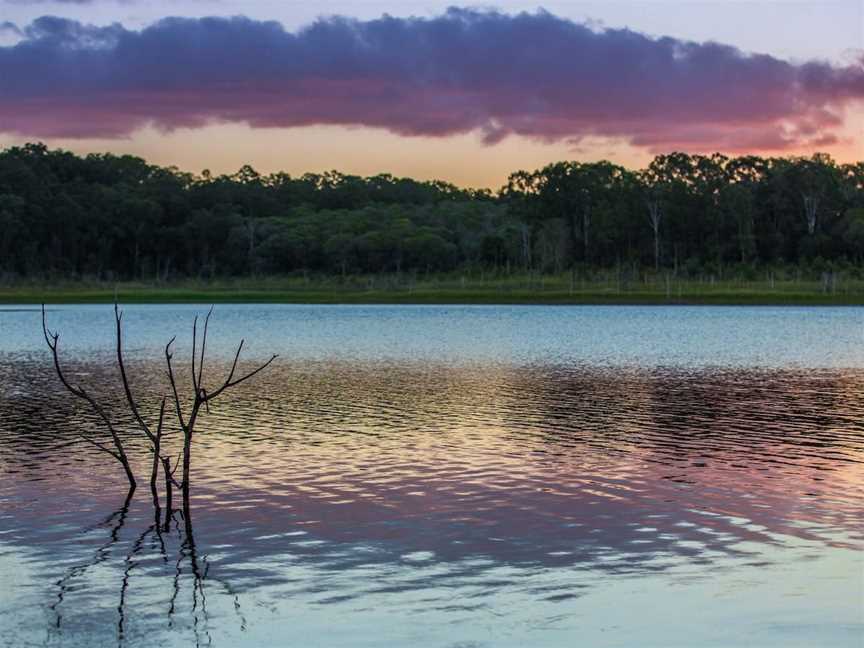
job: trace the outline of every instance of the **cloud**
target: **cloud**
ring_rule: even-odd
[[[91,4],[97,0],[2,0],[3,3],[17,5],[30,5],[53,4]]]
[[[0,50],[0,130],[29,136],[60,137],[120,137],[149,124],[167,130],[216,122],[245,122],[254,127],[287,127],[326,124],[382,128],[401,135],[439,137],[476,131],[489,146],[513,134],[549,141],[578,141],[591,136],[620,138],[653,151],[671,148],[695,150],[777,150],[836,142],[845,107],[864,98],[864,58],[844,68],[817,61],[795,64],[765,55],[749,55],[727,45],[652,38],[626,29],[594,29],[544,12],[511,14],[452,8],[436,18],[382,18],[366,22],[342,17],[324,18],[293,34],[277,23],[241,18],[166,18],[137,32],[117,24],[99,27],[55,17],[42,17],[23,28],[23,39]]]
[[[24,34],[14,23],[8,21],[0,22],[0,34],[8,34],[14,36],[23,38]]]
[[[23,32],[19,29],[17,25],[8,21],[0,21],[0,47],[13,45],[21,40],[24,36]]]
[[[15,5],[21,5],[25,6],[32,5],[55,4],[65,4],[80,5],[95,4],[101,0],[0,0],[0,3]],[[107,2],[114,1],[112,2],[123,3],[133,2],[136,0],[103,0]]]

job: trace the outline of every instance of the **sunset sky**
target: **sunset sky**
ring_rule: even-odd
[[[293,174],[333,169],[366,175],[382,172],[451,181],[461,185],[500,187],[509,172],[562,159],[608,159],[631,167],[642,165],[655,154],[673,150],[788,155],[826,151],[842,161],[864,158],[864,4],[859,0],[688,1],[616,0],[609,2],[515,2],[455,7],[437,1],[272,1],[0,0],[0,147],[38,140],[78,152],[107,151],[138,154],[158,164],[173,164],[190,171],[232,172],[247,161],[262,172],[285,170]]]

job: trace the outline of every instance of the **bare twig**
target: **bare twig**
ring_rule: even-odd
[[[166,397],[163,396],[161,401],[160,408],[159,418],[157,427],[156,438],[160,439],[163,433],[164,415],[166,406]]]
[[[279,357],[278,354],[273,354],[269,360],[252,371],[235,380],[233,379],[241,351],[245,340],[241,340],[235,355],[230,372],[222,386],[209,394],[204,395],[204,402],[209,401],[214,399],[227,389],[235,386],[251,378],[263,370]]]
[[[170,470],[170,475],[175,485],[179,485],[174,478],[174,474],[175,474],[177,469],[180,464],[180,459],[182,455],[182,449],[178,454],[178,455],[174,462],[174,467]]]
[[[197,342],[197,328],[198,316],[197,313],[193,321],[192,350],[192,372],[191,370],[192,378],[193,388],[197,399],[199,389],[196,376],[196,364]]]
[[[172,343],[177,339],[175,335],[167,344],[165,348],[165,354],[167,366],[168,367],[167,372],[174,398],[177,416],[182,429],[186,427],[182,413],[181,405],[171,362],[173,358],[173,353],[171,350]]]
[[[87,402],[91,408],[100,418],[110,433],[114,447],[113,451],[80,432],[78,433],[79,437],[115,458],[122,466],[132,489],[136,488],[136,481],[132,472],[121,438],[101,405],[82,387],[78,385],[73,385],[69,382],[62,369],[59,358],[59,333],[48,330],[45,307],[42,303],[42,326],[44,338],[52,354],[54,368],[63,386],[73,395]]]
[[[116,329],[116,355],[124,391],[128,405],[139,426],[151,443],[152,458],[150,480],[150,487],[154,505],[157,510],[160,508],[159,504],[157,484],[160,461],[160,452],[163,433],[164,418],[166,403],[166,399],[163,395],[160,407],[159,418],[155,434],[145,421],[133,396],[127,375],[123,356],[122,327],[123,312],[119,308],[119,304],[115,301],[114,310]]]
[[[203,331],[199,365],[198,369],[197,386],[198,390],[203,390],[202,383],[203,367],[204,369],[205,352],[208,330],[209,320],[212,314],[214,306],[213,308],[212,304],[205,318]],[[194,355],[194,348],[193,353]]]
[[[120,459],[119,455],[114,451],[102,444],[96,441],[84,434],[78,431],[78,436],[84,441],[91,444],[102,451],[110,455],[119,461]]]
[[[246,340],[241,340],[236,350],[230,370],[223,383],[210,394],[204,387],[207,339],[209,332],[209,322],[213,312],[212,305],[205,316],[199,352],[198,345],[198,316],[193,320],[192,335],[191,374],[194,394],[188,414],[184,416],[172,360],[174,337],[166,344],[164,352],[175,412],[183,434],[183,447],[173,465],[169,455],[162,453],[162,443],[165,431],[165,415],[169,397],[162,396],[156,428],[146,421],[132,392],[123,353],[123,312],[115,300],[114,308],[117,363],[127,404],[134,419],[151,444],[152,459],[150,481],[154,507],[160,509],[157,484],[160,465],[164,473],[169,518],[171,513],[172,488],[176,486],[182,489],[184,509],[188,507],[190,482],[191,448],[196,423],[202,407],[209,413],[209,404],[228,389],[247,381],[272,364],[278,356],[274,354],[269,360],[236,378],[239,359]],[[80,438],[113,457],[122,464],[132,487],[135,488],[135,481],[120,437],[104,409],[83,387],[69,382],[61,367],[58,350],[59,334],[48,329],[44,304],[42,310],[43,335],[52,354],[56,372],[65,388],[72,394],[88,403],[109,430],[114,449],[79,432]],[[182,455],[182,479],[178,482],[174,475],[181,464]]]
[[[163,395],[160,405],[159,417],[155,435],[151,435],[152,445],[151,449],[153,454],[151,468],[150,485],[154,506],[158,512],[159,506],[158,491],[157,486],[158,474],[161,456],[161,442],[162,444],[164,418],[166,406],[166,399]],[[170,501],[168,505],[170,509]]]
[[[123,313],[119,309],[117,302],[115,301],[114,308],[116,328],[116,351],[118,364],[124,390],[129,407],[134,417],[145,434],[152,443],[155,443],[156,437],[151,431],[149,427],[143,419],[131,391],[124,364],[122,348],[122,321]]]
[[[180,485],[183,492],[184,507],[189,505],[189,494],[191,459],[191,446],[195,431],[195,426],[202,407],[209,413],[209,404],[226,390],[239,384],[253,377],[270,365],[278,356],[274,355],[266,362],[238,378],[234,378],[242,349],[245,341],[241,340],[234,357],[229,374],[221,386],[209,393],[204,386],[204,369],[206,358],[206,347],[210,318],[213,312],[212,305],[205,316],[201,342],[200,355],[197,347],[198,317],[193,320],[192,343],[192,378],[194,397],[187,418],[183,417],[176,385],[176,381],[171,362],[173,355],[170,348],[173,340],[166,346],[165,354],[168,367],[168,375],[174,397],[177,414],[184,436],[182,455],[183,459],[183,470]],[[178,467],[175,463],[174,470]]]

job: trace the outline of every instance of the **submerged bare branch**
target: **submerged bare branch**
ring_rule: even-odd
[[[209,403],[229,389],[251,379],[275,361],[279,357],[275,353],[265,362],[239,377],[235,377],[245,340],[241,340],[234,355],[230,370],[223,383],[209,394],[204,387],[206,354],[209,324],[213,311],[212,305],[204,318],[200,352],[198,348],[198,316],[193,321],[192,334],[191,375],[194,392],[188,416],[184,415],[173,365],[173,347],[176,337],[172,337],[165,346],[164,353],[175,413],[183,435],[183,447],[173,465],[169,455],[162,452],[162,443],[166,427],[165,413],[168,406],[168,397],[162,395],[158,418],[155,428],[146,421],[133,394],[126,367],[123,350],[123,313],[116,301],[114,305],[116,356],[125,399],[133,418],[150,443],[152,456],[150,475],[150,483],[154,506],[158,511],[160,507],[157,484],[160,466],[164,474],[168,517],[172,514],[172,490],[175,485],[183,490],[184,508],[188,508],[191,464],[191,447],[197,421],[202,407],[209,413]],[[81,386],[70,382],[64,372],[59,359],[59,334],[48,328],[44,303],[42,309],[42,323],[43,335],[52,355],[55,370],[63,386],[73,395],[87,402],[109,431],[113,444],[112,448],[80,432],[78,437],[111,456],[122,464],[133,489],[135,481],[121,438],[103,407]],[[181,463],[183,467],[182,478],[179,482],[174,476]]]
[[[41,308],[43,335],[52,355],[55,371],[64,387],[72,394],[88,403],[93,411],[98,415],[110,433],[114,447],[113,451],[102,444],[93,440],[83,433],[78,432],[79,437],[115,458],[122,466],[132,489],[136,487],[136,481],[132,472],[121,438],[104,409],[83,387],[71,384],[64,373],[60,363],[59,354],[59,333],[53,332],[48,328],[44,302]]]

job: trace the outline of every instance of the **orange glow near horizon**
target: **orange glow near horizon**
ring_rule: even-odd
[[[79,154],[107,152],[140,156],[153,164],[172,166],[197,174],[206,169],[215,174],[232,173],[247,163],[262,173],[284,171],[296,177],[304,173],[334,170],[364,176],[386,173],[423,180],[444,180],[462,187],[499,189],[505,183],[509,174],[519,169],[534,170],[554,161],[567,160],[595,161],[605,159],[629,168],[642,168],[653,158],[655,152],[633,146],[624,141],[594,137],[576,144],[565,141],[544,142],[519,136],[511,136],[494,145],[485,145],[476,133],[446,137],[404,137],[383,130],[363,127],[315,126],[292,128],[254,128],[238,122],[168,132],[152,128],[137,131],[127,138],[57,139],[0,135],[0,147],[4,148],[32,141],[44,141],[48,146],[66,149]],[[849,111],[839,143],[819,148],[841,163],[864,160],[864,109]],[[786,151],[752,151],[753,154],[768,156],[811,155],[815,150],[790,149]]]

